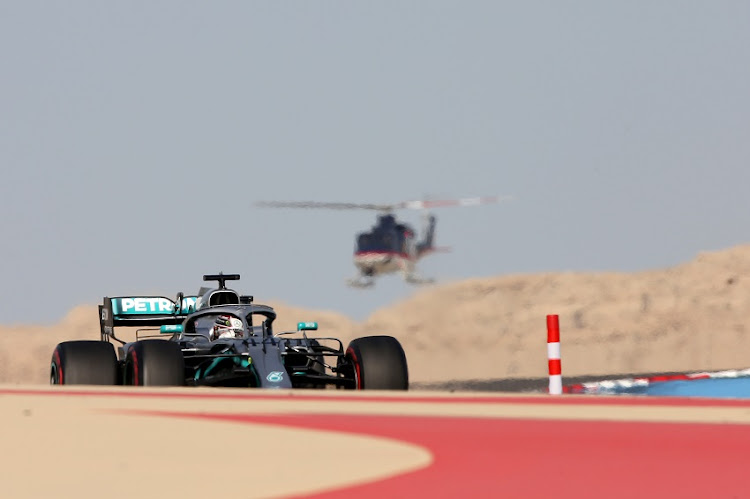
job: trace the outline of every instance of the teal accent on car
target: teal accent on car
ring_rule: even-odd
[[[188,296],[183,298],[181,308],[181,314],[187,314],[195,311],[197,306],[197,302],[198,296]]]
[[[314,331],[318,329],[318,323],[316,322],[298,322],[297,327],[297,331]]]
[[[155,315],[172,315],[174,311],[174,302],[167,298],[161,297],[124,297],[120,298],[112,298],[112,304],[113,314],[116,316],[132,316]]]
[[[222,361],[227,359],[225,358],[215,358],[207,368],[206,368],[204,374],[203,372],[203,377],[208,376],[208,374]]]
[[[112,298],[112,309],[114,317],[143,316],[155,315],[154,316],[175,315],[175,303],[167,298],[161,297],[135,296],[133,297],[126,297]],[[195,310],[197,301],[196,296],[183,297],[180,314],[185,315]]]
[[[209,374],[217,365],[223,361],[232,359],[231,360],[234,364],[239,366],[243,368],[249,368],[252,363],[252,358],[237,355],[230,357],[220,357],[213,359],[209,365],[202,372],[199,368],[194,375],[194,379],[198,380],[209,375]],[[256,379],[257,381],[257,373],[255,373]]]
[[[183,331],[183,326],[181,325],[162,325],[160,328],[160,332],[161,334],[165,334],[182,333]]]

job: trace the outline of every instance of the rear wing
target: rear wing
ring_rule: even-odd
[[[114,334],[114,328],[119,326],[132,327],[159,327],[163,325],[172,325],[181,324],[188,314],[195,310],[198,296],[183,296],[179,294],[176,301],[160,296],[107,297],[103,298],[103,304],[99,306],[100,329],[102,341],[107,341],[111,338],[120,341]]]

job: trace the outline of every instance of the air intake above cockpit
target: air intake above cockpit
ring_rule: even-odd
[[[208,302],[209,306],[226,305],[240,304],[240,299],[239,294],[232,290],[226,289],[212,291],[209,297]]]

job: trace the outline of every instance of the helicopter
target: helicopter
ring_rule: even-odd
[[[408,201],[392,204],[304,201],[257,201],[256,206],[275,208],[292,208],[348,210],[369,210],[378,212],[375,224],[369,230],[356,233],[353,262],[358,272],[356,276],[346,281],[349,286],[356,288],[368,288],[373,286],[378,276],[399,273],[406,283],[416,285],[433,283],[434,279],[420,276],[416,270],[416,263],[422,258],[430,253],[448,250],[434,245],[436,222],[436,217],[428,211],[434,208],[460,206],[469,206],[496,203],[512,199],[512,196],[487,196],[470,198],[437,200]],[[423,225],[421,238],[409,224],[398,221],[393,213],[400,209],[408,209],[423,210]]]

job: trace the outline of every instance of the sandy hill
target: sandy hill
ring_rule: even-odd
[[[712,370],[750,367],[750,244],[716,252],[698,254],[694,260],[671,268],[636,273],[566,272],[489,277],[430,287],[417,292],[412,298],[373,313],[363,324],[331,311],[312,311],[272,302],[279,314],[278,326],[285,330],[293,330],[299,318],[319,321],[321,333],[347,340],[367,334],[391,334],[401,341],[407,354],[412,382],[499,378],[546,377],[546,314],[560,315],[563,375],[603,375],[642,372]],[[47,383],[49,358],[56,343],[68,339],[98,338],[96,305],[84,305],[74,308],[57,326],[43,327],[31,325],[0,326],[0,383]]]

